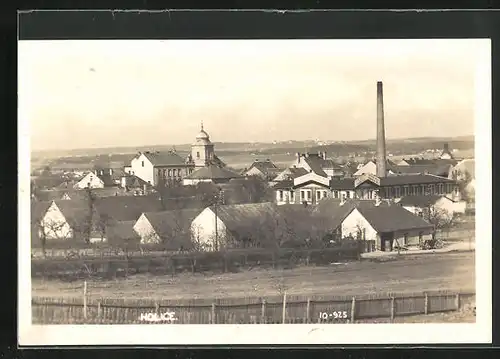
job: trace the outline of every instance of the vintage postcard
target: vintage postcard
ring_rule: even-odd
[[[481,39],[399,40],[19,40],[19,339],[21,345],[160,344],[376,344],[488,342],[491,338],[491,118],[490,41]]]

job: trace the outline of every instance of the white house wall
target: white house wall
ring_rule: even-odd
[[[135,231],[140,237],[140,242],[143,244],[160,243],[161,239],[156,232],[144,214],[142,214],[136,222],[133,227]]]
[[[147,182],[155,186],[154,179],[154,166],[143,153],[138,158],[134,158],[131,162],[131,169],[134,175]],[[144,160],[144,167],[141,165]]]
[[[364,238],[366,240],[377,240],[377,233],[373,227],[370,224],[362,215],[357,209],[354,209],[344,220],[341,225],[342,233],[342,237],[346,237],[350,235],[356,239],[359,229],[365,229]]]
[[[94,188],[103,188],[104,184],[102,180],[93,173],[91,172],[84,176],[80,181],[76,183],[74,187],[77,189]]]
[[[210,208],[206,208],[192,221],[191,226],[191,231],[193,240],[207,247],[208,250],[212,249],[213,250],[216,231],[215,229],[216,224],[216,220],[214,212]],[[226,241],[226,237],[227,229],[223,221],[217,216],[217,235],[219,243],[223,243]]]
[[[67,222],[64,216],[60,211],[55,202],[52,202],[47,211],[42,219],[41,224],[43,232],[44,231],[46,239],[71,239],[73,236],[73,232],[70,226]]]

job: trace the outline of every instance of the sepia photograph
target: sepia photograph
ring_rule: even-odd
[[[18,42],[19,154],[19,274],[19,320],[28,341],[57,343],[100,343],[113,335],[117,342],[140,344],[156,336],[175,343],[209,342],[222,329],[228,337],[233,329],[250,340],[297,340],[300,334],[286,336],[287,331],[298,331],[348,342],[387,340],[408,341],[475,341],[475,333],[491,330],[491,219],[486,216],[491,205],[490,182],[490,41],[478,39],[312,40],[42,40]],[[434,324],[449,324],[444,332]],[[204,337],[186,337],[195,332]]]

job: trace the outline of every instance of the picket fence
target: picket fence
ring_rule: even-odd
[[[85,296],[74,298],[58,298],[32,297],[32,323],[37,324],[157,324],[165,323],[182,324],[273,324],[284,323],[288,324],[299,323],[353,323],[357,320],[388,318],[392,320],[396,317],[458,310],[464,305],[475,301],[475,292],[466,292],[439,291],[435,292],[396,294],[392,293],[351,297],[327,295],[303,296],[286,294],[263,298],[236,298],[181,300],[168,300],[91,298]]]

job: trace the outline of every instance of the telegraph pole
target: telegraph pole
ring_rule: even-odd
[[[215,216],[215,243],[214,247],[217,252],[219,248],[218,243],[218,202],[221,200],[222,196],[222,189],[220,188],[218,188],[218,192],[215,196],[214,210]]]

